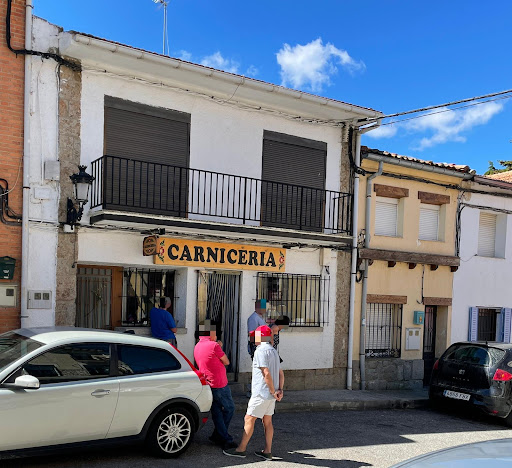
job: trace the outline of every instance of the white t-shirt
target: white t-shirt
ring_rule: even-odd
[[[264,342],[258,346],[255,352],[252,367],[252,375],[251,392],[253,396],[259,396],[266,400],[274,399],[265,381],[261,368],[264,367],[268,368],[274,384],[274,390],[277,390],[279,386],[279,378],[280,364],[278,352],[273,348],[269,342]]]

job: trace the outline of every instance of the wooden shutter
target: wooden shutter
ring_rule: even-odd
[[[398,199],[380,197],[376,197],[375,214],[375,235],[388,236],[397,237],[397,232],[398,204]]]
[[[105,97],[104,140],[104,155],[105,208],[118,208],[123,210],[184,216],[187,210],[189,153],[190,115],[181,112],[148,106],[107,96]]]
[[[495,214],[483,212],[480,212],[479,226],[478,249],[478,256],[495,257],[496,223],[497,216]]]
[[[469,326],[468,341],[477,341],[478,333],[478,307],[470,307],[469,314]]]
[[[322,231],[324,218],[327,143],[268,131],[264,131],[262,166],[261,209],[262,225],[312,231]]]
[[[422,204],[420,206],[419,236],[420,240],[438,241],[439,224],[440,205]]]
[[[511,330],[512,322],[511,324],[512,314],[512,309],[510,308],[503,308],[501,312],[501,314],[503,318],[503,342],[508,343],[512,342],[511,341]]]

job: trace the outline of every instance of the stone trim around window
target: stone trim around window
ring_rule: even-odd
[[[367,294],[367,298],[366,303],[392,304],[407,304],[407,296],[394,295],[372,294]]]
[[[374,184],[374,191],[378,197],[394,198],[397,199],[404,198],[409,196],[409,189],[400,187],[397,187],[379,184]]]
[[[450,196],[441,194],[433,193],[428,192],[418,191],[418,198],[421,202],[425,204],[439,205],[450,204]]]

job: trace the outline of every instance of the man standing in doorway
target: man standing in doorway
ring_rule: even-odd
[[[194,349],[194,358],[200,372],[202,372],[211,388],[213,399],[211,410],[212,418],[215,428],[213,433],[209,439],[214,443],[223,447],[223,449],[229,449],[238,446],[233,442],[233,438],[228,431],[229,425],[235,410],[235,406],[232,397],[228,382],[226,370],[225,366],[229,365],[230,361],[222,349],[222,342],[217,340],[218,324],[207,319],[202,327],[200,324],[199,336],[199,340]]]
[[[171,314],[167,309],[171,306],[171,299],[168,297],[163,297],[159,299],[159,307],[153,307],[150,312],[151,330],[152,336],[158,339],[166,341],[176,347],[177,347],[177,342],[175,332],[177,331],[176,324]]]
[[[255,301],[255,311],[249,317],[247,321],[247,329],[248,335],[256,330],[260,326],[266,325],[265,317],[266,311],[266,299],[260,299]],[[248,351],[252,360],[256,349],[256,345],[251,341],[249,341],[248,346]]]
[[[237,448],[222,450],[225,455],[236,457],[245,458],[247,446],[252,436],[256,419],[262,419],[265,436],[265,445],[263,451],[256,451],[255,455],[266,460],[272,460],[272,450],[273,432],[272,417],[275,407],[275,403],[283,398],[284,374],[280,367],[278,352],[271,346],[272,332],[268,326],[259,326],[255,332],[255,343],[257,347],[254,356],[252,370],[252,392],[244,422],[244,431],[241,442]]]

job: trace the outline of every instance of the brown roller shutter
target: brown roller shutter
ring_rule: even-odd
[[[105,208],[178,216],[186,216],[188,192],[188,174],[190,138],[190,115],[175,111],[153,107],[105,96],[105,116],[104,135],[105,163],[104,172]]]
[[[312,231],[322,231],[324,214],[327,143],[271,132],[265,131],[263,145],[262,182],[262,225]]]

